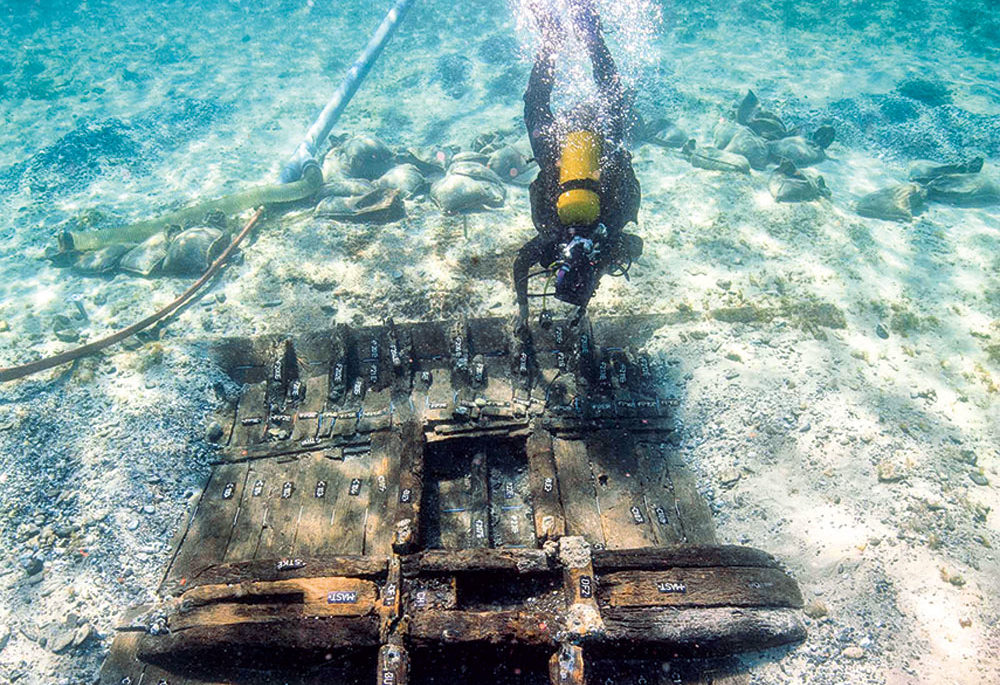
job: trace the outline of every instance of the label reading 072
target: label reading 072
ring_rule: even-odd
[[[579,594],[581,598],[588,599],[593,596],[593,581],[591,576],[587,575],[582,575],[579,580]]]

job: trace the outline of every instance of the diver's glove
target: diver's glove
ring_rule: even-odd
[[[602,40],[602,28],[600,18],[592,0],[570,0],[568,4],[570,14],[575,28],[580,37],[589,45]]]
[[[559,19],[544,0],[527,0],[527,6],[532,13],[539,28],[542,39],[541,50],[550,54],[556,52],[565,39],[566,33]]]

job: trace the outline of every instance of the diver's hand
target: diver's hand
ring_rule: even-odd
[[[569,0],[568,5],[573,24],[580,37],[589,44],[602,38],[602,28],[600,18],[593,0]]]
[[[526,5],[533,15],[541,33],[542,42],[541,51],[552,53],[565,41],[566,33],[559,18],[554,14],[547,0],[527,0]]]

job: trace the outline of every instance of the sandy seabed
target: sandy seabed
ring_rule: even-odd
[[[773,202],[765,172],[744,176],[695,169],[675,152],[644,144],[634,154],[643,194],[639,231],[647,248],[628,281],[604,279],[591,314],[660,313],[667,322],[648,346],[670,368],[670,393],[678,398],[681,451],[713,508],[720,542],[764,548],[785,562],[804,590],[809,638],[795,648],[744,657],[754,683],[1000,683],[998,384],[1000,369],[1000,210],[931,206],[911,224],[866,219],[852,213],[852,203],[867,192],[905,179],[906,163],[919,156],[983,153],[988,174],[1000,174],[1000,94],[993,79],[997,53],[965,43],[952,5],[931,5],[908,25],[890,2],[869,17],[796,14],[783,3],[761,4],[759,15],[670,5],[659,37],[636,66],[643,114],[666,116],[706,144],[717,121],[749,86],[792,125],[843,117],[828,160],[816,166],[833,192],[832,200],[790,205]],[[161,571],[171,531],[205,478],[214,453],[204,434],[211,410],[236,389],[207,356],[211,338],[381,321],[514,314],[509,272],[515,249],[533,235],[525,188],[509,185],[505,207],[448,218],[426,199],[407,203],[407,219],[387,226],[357,226],[316,219],[305,209],[268,221],[210,290],[151,342],[0,388],[0,680],[44,684],[91,682],[110,643],[114,619],[128,604],[148,599]],[[378,20],[381,9],[364,6],[351,15],[288,1],[264,10],[236,2],[206,2],[200,12],[172,4],[151,15],[119,0],[31,17],[10,10],[0,63],[10,76],[0,99],[0,338],[0,365],[69,348],[51,334],[54,315],[71,315],[90,340],[138,319],[186,288],[185,279],[81,276],[42,259],[57,226],[91,207],[129,219],[275,177],[279,165]],[[419,5],[338,127],[338,133],[377,135],[394,147],[449,143],[467,147],[479,133],[502,130],[513,143],[521,139],[520,96],[528,72],[503,3],[487,2],[459,14],[448,2]],[[898,83],[927,77],[948,87],[951,104],[899,101]],[[75,131],[96,131],[75,161],[44,154]],[[915,115],[893,121],[886,103],[911,105]],[[458,70],[441,68],[442,54],[468,59]],[[877,113],[849,120],[847,100]],[[83,643],[52,652],[70,629]],[[43,561],[43,571],[28,576],[29,557]]]

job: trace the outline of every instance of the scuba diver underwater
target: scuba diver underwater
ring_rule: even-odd
[[[545,291],[541,296],[545,299],[554,280],[554,298],[578,307],[573,323],[580,322],[603,274],[627,276],[631,263],[641,255],[643,243],[639,236],[622,231],[627,224],[636,222],[640,201],[640,187],[633,170],[626,140],[632,116],[632,98],[623,86],[614,61],[605,42],[599,17],[592,0],[569,0],[571,21],[590,58],[598,91],[598,103],[584,102],[557,119],[550,104],[555,84],[556,54],[567,35],[559,18],[539,0],[529,4],[539,26],[542,40],[524,97],[524,118],[532,150],[541,171],[529,187],[532,219],[538,235],[520,248],[512,270],[518,306],[518,331],[527,331],[529,278],[546,275]],[[550,316],[543,304],[541,323],[545,326]],[[535,264],[544,268],[531,274],[530,270]]]

